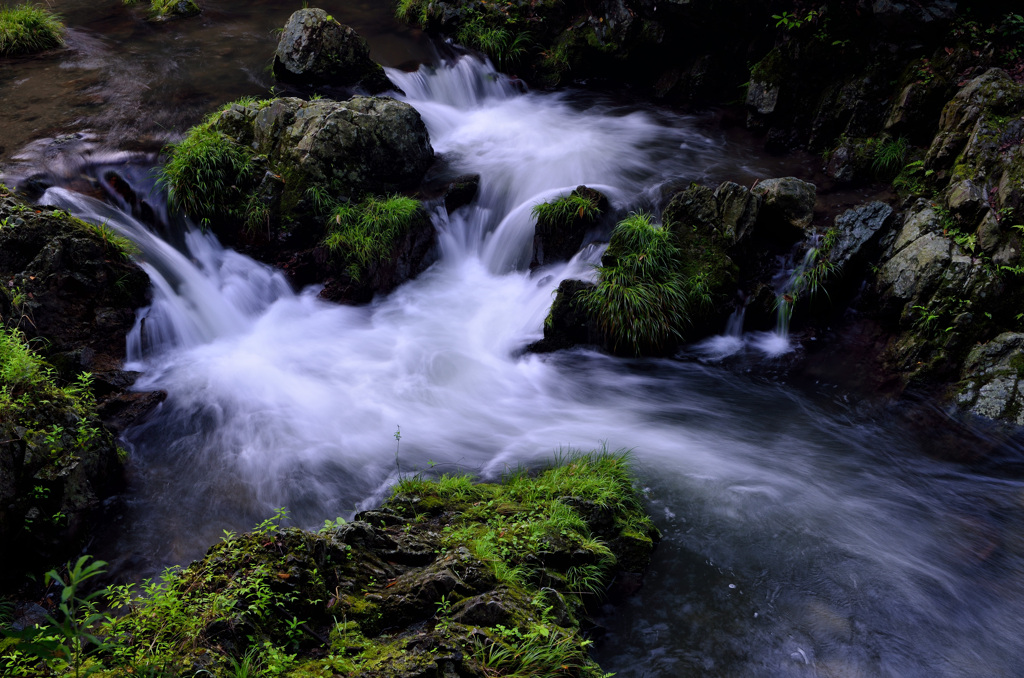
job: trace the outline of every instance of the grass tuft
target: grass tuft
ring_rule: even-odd
[[[323,243],[333,255],[344,258],[348,263],[348,273],[358,281],[371,263],[382,260],[390,254],[396,241],[407,231],[415,214],[420,208],[420,203],[413,198],[393,195],[385,198],[370,197],[359,203],[345,203],[336,205],[328,222],[328,234]]]
[[[538,221],[542,220],[555,223],[569,224],[576,219],[584,219],[590,221],[597,219],[600,215],[600,209],[596,200],[574,193],[550,202],[535,205],[532,210],[532,214]]]
[[[613,232],[596,287],[583,293],[581,300],[584,309],[594,318],[613,351],[639,355],[664,352],[683,339],[683,330],[688,324],[692,293],[691,286],[680,272],[681,254],[670,232],[651,223],[649,214],[634,213],[618,225]]]
[[[226,217],[246,220],[244,196],[238,185],[252,182],[255,172],[252,153],[226,136],[210,128],[208,121],[191,129],[184,139],[167,147],[170,159],[159,171],[159,179],[167,188],[170,201],[186,213],[199,219],[206,226],[213,217]]]
[[[34,53],[64,45],[64,28],[58,16],[37,5],[26,2],[16,6],[8,6],[0,7],[0,56],[10,56]]]

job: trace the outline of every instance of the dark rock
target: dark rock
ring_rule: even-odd
[[[835,239],[828,251],[828,259],[837,266],[847,268],[852,261],[864,258],[870,251],[876,247],[889,228],[894,222],[895,212],[889,205],[877,201],[847,211],[836,218],[834,223]]]
[[[595,207],[597,213],[592,216],[583,212],[566,216],[540,216],[537,220],[534,239],[531,268],[556,261],[568,260],[579,251],[586,235],[602,218],[608,212],[609,202],[606,196],[599,191],[581,185],[572,191],[570,197],[586,200]]]
[[[802,237],[812,222],[816,200],[816,189],[813,184],[791,177],[764,180],[757,183],[751,191],[762,199],[761,209],[758,213],[757,230],[777,239],[792,242]]]
[[[456,178],[449,184],[444,193],[444,201],[445,207],[449,214],[461,207],[469,204],[475,199],[479,189],[480,177],[477,173],[472,175],[464,175]]]
[[[386,76],[381,66],[370,59],[368,46],[355,30],[338,22],[322,9],[307,8],[296,11],[289,19],[280,37],[275,55],[274,74],[279,80],[311,85],[358,85],[373,94],[396,88]]]
[[[564,280],[560,284],[544,327],[544,338],[528,347],[531,352],[543,353],[566,349],[574,346],[601,343],[600,334],[594,322],[580,304],[581,295],[594,287],[594,284],[578,280]]]
[[[723,235],[733,243],[743,240],[751,231],[756,222],[761,203],[761,197],[747,189],[732,182],[724,182],[714,192],[718,215]]]

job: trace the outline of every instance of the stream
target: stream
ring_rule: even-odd
[[[653,210],[672,185],[777,176],[779,163],[720,133],[710,116],[683,116],[584,92],[537,93],[472,56],[440,58],[423,35],[394,25],[387,8],[369,2],[322,6],[361,31],[427,125],[433,146],[456,172],[482,175],[477,200],[451,214],[434,205],[441,260],[418,278],[360,308],[319,301],[316,288],[293,290],[281,273],[221,246],[213,236],[174,222],[158,234],[110,200],[78,191],[112,167],[144,194],[151,189],[156,150],[225,100],[266,91],[270,78],[261,69],[292,6],[264,0],[244,6],[211,1],[197,22],[151,27],[118,5],[106,15],[79,1],[56,4],[74,27],[69,54],[15,65],[25,76],[0,75],[0,100],[12,101],[25,87],[45,88],[71,72],[69,100],[102,98],[85,116],[43,101],[24,107],[5,150],[6,179],[51,184],[41,200],[114,228],[137,242],[155,294],[127,341],[129,368],[143,373],[135,388],[167,390],[168,399],[151,418],[125,432],[131,477],[116,531],[98,554],[123,573],[143,576],[199,556],[227,530],[243,531],[286,506],[292,523],[307,528],[379,504],[401,473],[466,471],[492,479],[511,467],[540,465],[565,449],[631,448],[651,512],[664,535],[640,593],[606,608],[596,654],[604,669],[620,676],[763,676],[892,677],[1017,676],[1024,665],[1024,492],[1020,442],[966,434],[929,407],[882,409],[826,384],[807,389],[759,376],[802,349],[794,339],[741,335],[672,360],[625,360],[582,349],[542,356],[523,353],[539,337],[556,287],[562,279],[593,276],[601,244],[588,244],[570,261],[528,271],[533,226],[530,208],[585,183],[606,192],[617,210]],[[976,446],[987,462],[971,466],[939,460],[942,450]],[[721,365],[721,353],[742,354],[752,372]],[[199,50],[213,54],[207,71],[199,63]],[[121,44],[143,52],[123,60]]]

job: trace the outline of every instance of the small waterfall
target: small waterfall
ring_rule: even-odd
[[[222,247],[213,235],[191,228],[184,233],[184,253],[152,233],[144,224],[125,212],[87,196],[56,187],[47,190],[39,202],[62,208],[91,223],[103,224],[136,243],[140,251],[138,262],[151,278],[153,289],[152,305],[139,310],[135,326],[127,338],[127,357],[130,368],[139,368],[146,355],[157,355],[175,349],[185,349],[209,342],[217,338],[246,331],[269,306],[279,299],[294,296],[284,276],[273,269]]]
[[[491,64],[469,55],[440,67],[424,67],[412,74],[388,69],[388,75],[405,93],[403,99],[415,107],[424,119],[435,151],[444,156],[453,173],[480,173],[481,179],[477,200],[440,224],[444,252],[449,259],[480,258],[494,274],[525,268],[530,259],[534,224],[531,214],[532,207],[584,184],[606,192],[616,206],[623,206],[647,188],[681,175],[698,176],[702,165],[711,165],[722,143],[696,133],[677,118],[670,125],[645,111],[617,108],[597,102],[583,108],[566,93],[529,93],[520,82],[495,73]]]

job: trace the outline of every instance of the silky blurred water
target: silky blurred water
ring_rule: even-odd
[[[915,419],[929,410],[889,413],[852,401],[828,386],[812,392],[723,368],[718,360],[746,349],[762,368],[802,349],[777,337],[734,334],[676,360],[624,360],[583,350],[540,356],[523,352],[539,336],[555,289],[563,278],[592,276],[600,246],[587,247],[573,259],[530,272],[531,206],[583,183],[604,189],[618,211],[653,207],[664,186],[760,171],[699,119],[630,107],[581,93],[535,94],[477,60],[466,58],[409,72],[389,71],[428,124],[433,145],[455,173],[480,173],[482,187],[475,202],[451,214],[435,205],[441,260],[416,279],[363,307],[336,306],[319,301],[316,288],[293,291],[280,273],[220,246],[213,237],[194,230],[157,235],[126,213],[66,188],[52,188],[41,199],[117,229],[140,244],[140,261],[154,281],[154,300],[127,341],[130,367],[142,373],[137,389],[165,389],[169,397],[151,418],[127,432],[131,478],[118,531],[103,556],[124,572],[145,573],[199,556],[226,530],[245,530],[285,505],[295,524],[310,527],[379,503],[400,473],[468,471],[492,479],[508,468],[542,463],[564,448],[631,448],[654,516],[665,535],[642,590],[608,613],[598,652],[605,669],[626,676],[1014,676],[1024,664],[1024,593],[1022,586],[1024,489],[1017,473],[1021,452],[1015,442],[965,434],[939,415],[917,428]],[[933,458],[948,446],[992,460],[985,466],[966,467]],[[126,177],[146,157],[110,156]]]

